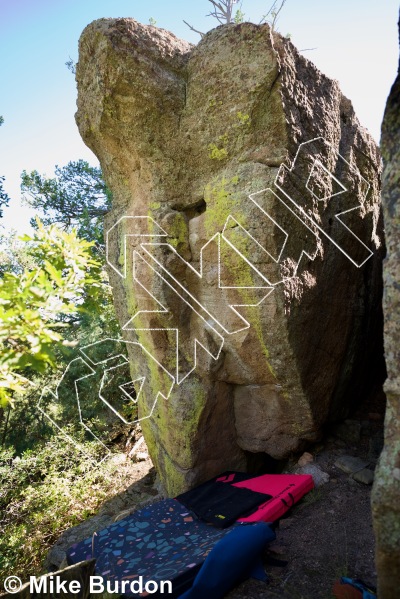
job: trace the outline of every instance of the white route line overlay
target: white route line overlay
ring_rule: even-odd
[[[225,221],[222,233],[217,233],[201,248],[199,272],[180,256],[173,246],[167,243],[139,243],[140,247],[151,261],[148,261],[135,250],[133,254],[132,271],[135,282],[145,290],[160,307],[160,310],[138,310],[121,329],[126,330],[133,330],[145,332],[162,330],[174,332],[176,340],[176,368],[173,374],[164,367],[141,343],[128,341],[121,339],[110,339],[117,342],[136,345],[170,377],[171,384],[167,394],[158,391],[149,415],[139,418],[135,423],[151,417],[160,395],[167,401],[175,384],[180,385],[197,367],[197,347],[201,347],[215,360],[219,359],[225,340],[223,335],[215,329],[220,327],[225,334],[232,335],[248,329],[251,324],[235,309],[241,307],[257,307],[274,291],[275,286],[295,276],[302,258],[305,254],[310,260],[314,260],[318,250],[312,255],[302,250],[292,276],[284,278],[276,283],[271,283],[226,236],[229,221],[232,221],[278,265],[290,234],[282,228],[270,214],[261,207],[257,201],[257,195],[269,191],[290,210],[295,217],[314,235],[313,231],[290,207],[282,198],[273,192],[269,187],[258,192],[252,193],[247,197],[285,234],[285,240],[276,259],[230,214]],[[178,360],[179,344],[179,329],[151,328],[146,329],[130,326],[140,313],[167,313],[168,309],[143,284],[136,275],[136,262],[139,258],[151,269],[198,315],[220,340],[220,345],[217,352],[213,353],[198,339],[194,338],[194,365],[185,376],[180,377]],[[245,324],[242,328],[230,331],[194,296],[154,257],[147,248],[159,246],[163,246],[176,255],[198,278],[203,279],[203,253],[207,246],[215,240],[218,244],[218,289],[264,289],[269,291],[255,304],[227,304]],[[168,237],[168,233],[150,216],[135,216],[127,215],[121,217],[106,233],[106,262],[124,280],[127,276],[127,237],[162,238]],[[257,274],[266,284],[265,286],[243,287],[229,287],[221,285],[221,266],[220,245],[221,237]],[[331,144],[320,136],[299,145],[296,155],[290,167],[282,163],[274,183],[276,187],[299,211],[306,221],[310,221],[326,237],[359,269],[373,254],[372,250],[340,219],[342,215],[358,209],[361,204],[336,214],[335,217],[368,252],[368,257],[359,265],[323,229],[279,184],[279,178],[283,169],[289,172],[293,171],[302,146],[320,140],[332,148]],[[305,187],[317,200],[325,200],[346,192],[347,188],[316,158],[311,168]],[[50,388],[44,388],[38,403],[38,408],[64,436],[80,450],[84,452],[83,448],[62,430],[40,406],[44,393],[48,392],[58,401],[58,388],[73,361],[81,360],[91,371],[88,375],[74,380],[75,390],[81,425],[110,453],[108,449],[94,434],[82,419],[77,382],[92,375],[96,372],[88,362],[94,365],[107,362],[113,355],[95,364],[83,351],[109,338],[84,347],[80,350],[89,362],[79,358],[74,359],[67,367],[57,386],[55,394]],[[128,219],[139,225],[139,231],[123,235],[123,270],[118,269],[110,259],[109,253],[110,245],[110,233],[124,221]],[[338,185],[339,191],[324,198],[318,198],[309,185],[315,167],[322,168]],[[128,423],[102,395],[105,374],[121,365],[105,369],[99,391],[99,397],[123,422]],[[139,377],[130,383],[141,381],[135,402],[139,399],[146,377]],[[352,172],[357,172],[340,153],[333,149],[336,155],[340,157]],[[155,230],[151,233],[143,233],[141,225],[145,222]],[[359,173],[355,173],[366,185],[365,198],[371,186]],[[128,383],[118,386],[123,393],[132,399],[122,387]],[[178,288],[173,286],[165,277],[172,279]],[[205,312],[212,321],[205,318],[200,311]],[[152,263],[159,267],[160,271],[156,270]],[[187,296],[192,300],[193,304],[188,301]]]
[[[135,342],[117,338],[106,338],[83,347],[79,350],[86,359],[79,357],[72,360],[67,366],[54,391],[49,387],[45,386],[42,391],[37,406],[38,410],[47,418],[56,429],[83,454],[88,455],[83,446],[66,433],[41,406],[45,394],[50,394],[57,402],[59,399],[59,389],[69,369],[73,363],[78,362],[85,365],[90,372],[84,376],[74,379],[74,386],[79,416],[80,423],[104,449],[105,455],[98,463],[109,457],[111,453],[107,446],[96,436],[83,419],[78,388],[78,382],[96,374],[95,365],[104,364],[111,359],[120,358],[128,364],[128,360],[124,355],[117,353],[95,362],[84,351],[106,341],[113,341],[117,343],[121,343],[138,346],[144,351],[151,360],[155,361],[161,369],[170,380],[170,385],[166,393],[158,391],[153,403],[149,414],[130,422],[126,421],[120,413],[112,406],[105,399],[102,395],[103,384],[107,373],[122,365],[120,364],[104,370],[100,386],[98,395],[102,402],[110,409],[125,423],[130,424],[134,424],[151,417],[160,396],[168,400],[172,391],[175,381],[174,377],[144,348],[142,344]],[[146,377],[137,377],[136,379],[126,382],[118,386],[121,390],[132,402],[137,403],[142,390]],[[135,400],[128,394],[123,387],[129,384],[138,381],[141,383]],[[88,456],[92,462],[97,463],[89,456]]]
[[[285,191],[279,184],[279,180],[282,175],[282,171],[292,172],[295,167],[298,156],[303,146],[321,140],[328,146],[332,148],[334,152],[347,166],[350,171],[354,173],[359,180],[363,182],[365,186],[364,199],[365,199],[371,186],[366,179],[359,174],[351,164],[322,137],[317,137],[300,144],[290,167],[282,163],[276,176],[274,183],[277,188],[284,194],[286,198],[294,204],[305,218],[318,228],[318,230],[334,244],[339,251],[345,255],[357,268],[361,268],[373,255],[372,250],[344,223],[340,217],[355,210],[359,209],[360,204],[344,211],[338,213],[334,216],[340,223],[367,251],[369,255],[359,264],[319,225],[317,221],[310,216],[292,197],[288,195]],[[315,159],[310,174],[307,180],[306,187],[317,200],[321,201],[312,190],[309,186],[313,171],[318,164],[342,189],[340,191],[330,195],[328,199],[346,192],[348,189],[317,159]]]

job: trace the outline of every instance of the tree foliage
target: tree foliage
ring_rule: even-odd
[[[214,18],[221,24],[229,24],[233,22],[238,23],[242,22],[244,18],[244,14],[241,10],[242,2],[240,4],[240,8],[234,14],[234,7],[240,0],[208,0],[212,6],[211,12],[206,16],[210,16]],[[206,34],[196,29],[184,20],[183,22],[193,31],[197,33],[202,37]]]
[[[83,457],[76,447],[60,435],[55,437],[44,446],[34,451],[28,450],[16,459],[13,450],[0,448],[0,580],[4,580],[13,572],[17,572],[23,581],[28,580],[30,576],[43,572],[43,563],[47,553],[64,531],[97,513],[103,502],[114,497],[130,486],[135,475],[133,465],[128,461],[106,461],[93,468],[93,462],[98,460],[98,448],[96,444],[85,442],[85,449],[88,457]]]
[[[3,213],[3,207],[8,206],[9,201],[9,197],[7,193],[5,192],[3,187],[3,183],[5,179],[3,176],[0,176],[0,218],[2,217]],[[4,123],[4,119],[1,115],[0,118],[0,126]]]
[[[79,160],[62,167],[56,167],[56,177],[51,178],[41,175],[36,171],[22,174],[22,188],[27,202],[38,211],[44,226],[52,226],[56,223],[66,233],[74,231],[76,237],[84,237],[89,249],[98,261],[99,277],[106,282],[103,217],[109,208],[111,198],[104,182],[100,168],[92,167],[85,161]],[[79,309],[75,314],[58,314],[58,323],[72,325],[62,331],[64,343],[55,343],[53,347],[54,353],[53,363],[57,363],[58,369],[51,371],[50,380],[45,383],[51,387],[56,387],[70,361],[76,358],[76,348],[108,338],[113,339],[121,337],[121,331],[115,315],[110,286],[103,285],[101,297],[97,297],[88,310]],[[19,275],[26,270],[34,270],[40,265],[26,249],[25,245],[10,239],[9,247],[0,254],[0,274],[2,269]],[[9,423],[4,429],[4,438],[16,447],[21,445],[10,430],[20,429],[19,405],[27,404],[29,393],[25,393],[24,398],[17,394],[14,408],[10,414]],[[60,412],[67,423],[71,420],[67,412],[76,401],[75,389],[73,387],[63,394],[63,400],[59,407]],[[35,443],[36,431],[43,430],[41,425],[30,418],[29,434],[31,441]],[[26,375],[36,387],[43,382],[43,375],[38,376],[32,372]],[[88,299],[85,291],[79,299],[79,308],[83,308]],[[31,398],[34,402],[34,391]],[[108,427],[108,420],[104,426]]]
[[[25,268],[28,269],[35,268],[36,265],[33,257],[30,253],[27,244],[23,242],[18,238],[18,234],[15,230],[11,230],[0,235],[0,278],[7,272],[10,272],[16,274],[21,274]]]
[[[235,10],[235,5],[239,4],[239,0],[208,0],[212,7],[211,12],[206,16],[210,16],[216,19],[220,25],[235,23],[238,24],[244,21],[245,14],[242,10],[243,1],[240,2],[240,6]],[[275,0],[270,7],[265,15],[261,18],[260,23],[268,23],[272,31],[274,31],[281,11],[287,0]],[[183,21],[191,30],[197,33],[202,37],[206,34],[198,30],[185,21]]]
[[[3,183],[5,179],[3,176],[0,176],[0,218],[2,217],[3,213],[3,207],[4,207],[8,206],[9,202],[9,197],[7,193],[5,191],[3,187]]]
[[[68,62],[67,60],[65,63],[65,65],[72,74],[76,75],[76,62],[69,56]]]
[[[32,237],[26,235],[23,239],[27,245],[29,253],[35,261],[36,267],[23,269],[20,273],[6,272],[0,280],[0,342],[3,347],[0,358],[0,405],[12,399],[13,392],[22,392],[28,383],[25,371],[44,372],[47,366],[55,367],[55,347],[63,343],[62,328],[68,326],[68,319],[80,312],[88,311],[97,305],[104,285],[102,281],[101,265],[93,256],[90,250],[93,243],[80,239],[75,230],[68,232],[59,230],[54,224],[46,228],[38,219],[37,229]]]
[[[21,178],[21,189],[24,201],[30,206],[41,213],[42,220],[45,225],[56,224],[63,229],[68,230],[75,226],[78,235],[89,241],[94,241],[98,244],[103,245],[103,217],[111,207],[111,195],[104,181],[100,167],[92,167],[85,161],[81,159],[77,161],[71,161],[64,167],[55,166],[55,178],[49,178],[40,174],[36,170],[29,173],[23,171]],[[35,221],[31,224],[35,227]]]
[[[111,199],[99,169],[81,160],[56,168],[55,177],[50,179],[35,172],[22,174],[22,189],[27,202],[43,218],[34,222],[34,233],[19,240],[12,234],[0,237],[0,436],[0,485],[4,491],[0,496],[0,577],[11,571],[17,571],[23,577],[39,571],[46,551],[65,529],[92,515],[102,501],[128,486],[132,476],[129,461],[121,467],[121,462],[105,461],[93,470],[93,463],[104,457],[104,450],[81,425],[74,384],[68,382],[55,402],[51,393],[40,395],[44,388],[55,390],[69,365],[77,356],[77,346],[120,337],[121,332],[115,316],[109,285],[105,283],[103,242],[103,217],[110,207]],[[102,441],[116,450],[131,432],[130,427],[123,427],[111,410],[98,414],[98,389],[92,379],[85,382],[85,409],[95,411],[92,420],[102,427]],[[54,406],[61,428],[61,434],[37,408],[39,397],[41,407]],[[65,435],[78,442],[84,453],[79,452]],[[120,393],[118,375],[113,382],[116,393]]]

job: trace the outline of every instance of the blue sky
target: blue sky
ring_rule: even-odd
[[[180,37],[195,43],[200,39],[183,24],[183,18],[205,32],[217,23],[206,15],[210,8],[207,0],[184,1],[136,0],[0,0],[0,51],[1,71],[0,113],[6,121],[0,129],[0,174],[6,177],[5,188],[13,200],[1,223],[7,228],[15,228],[20,232],[27,231],[30,211],[20,205],[20,172],[35,169],[52,177],[56,163],[61,166],[72,160],[83,158],[96,165],[98,161],[81,140],[74,119],[76,107],[76,91],[74,78],[64,64],[71,56],[76,62],[78,39],[83,29],[92,20],[103,17],[132,17],[146,24],[152,16],[159,26],[170,30]],[[317,48],[304,53],[326,74],[338,80],[345,95],[351,99],[361,122],[378,141],[385,102],[396,73],[398,60],[397,23],[399,4],[397,0],[335,0],[287,0],[277,27],[283,34],[290,33],[293,42],[299,49]],[[257,23],[271,4],[270,0],[243,0],[242,7],[247,19]]]

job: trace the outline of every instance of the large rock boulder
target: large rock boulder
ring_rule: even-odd
[[[379,379],[382,362],[381,279],[382,235],[379,195],[380,157],[374,141],[357,120],[350,101],[343,96],[337,83],[324,76],[287,41],[264,25],[245,24],[224,26],[209,32],[195,48],[163,30],[128,19],[102,19],[87,26],[81,37],[77,72],[78,92],[77,122],[84,141],[98,157],[113,195],[113,208],[107,219],[107,257],[117,313],[129,347],[132,376],[138,394],[139,413],[150,454],[170,495],[228,468],[246,468],[253,454],[267,454],[279,460],[318,438],[326,421],[344,417],[353,403],[367,396]]]
[[[378,595],[380,599],[394,599],[399,596],[400,572],[400,63],[399,72],[388,99],[382,126],[381,146],[384,165],[382,184],[382,195],[387,255],[383,265],[384,293],[383,301],[384,319],[384,342],[387,371],[387,379],[384,386],[387,398],[387,406],[385,424],[385,444],[379,462],[373,490],[372,500],[377,551],[376,555],[378,578]]]

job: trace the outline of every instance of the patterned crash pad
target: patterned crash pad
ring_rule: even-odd
[[[167,499],[146,507],[100,531],[92,537],[74,545],[67,551],[67,562],[71,564],[96,557],[96,575],[101,576],[106,580],[113,581],[133,580],[143,577],[143,582],[172,580],[173,593],[170,597],[176,597],[190,587],[194,578],[213,546],[229,531],[213,527],[197,519],[195,515],[174,499]],[[125,592],[125,596],[140,596],[129,589]]]

